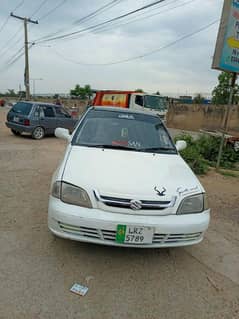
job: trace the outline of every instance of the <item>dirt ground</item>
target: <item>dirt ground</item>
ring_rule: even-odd
[[[128,318],[137,319],[213,319],[220,318],[239,319],[239,178],[225,177],[212,172],[201,179],[209,195],[209,202],[212,209],[212,218],[210,228],[201,244],[187,248],[161,249],[124,249],[80,243],[53,237],[47,229],[47,212],[49,188],[51,176],[64,151],[65,142],[50,136],[41,141],[35,141],[28,137],[15,137],[4,125],[6,109],[0,108],[0,115],[0,282],[0,318],[19,319],[77,318],[88,319]],[[89,293],[84,297],[80,297],[69,292],[69,288],[76,282],[89,286]]]

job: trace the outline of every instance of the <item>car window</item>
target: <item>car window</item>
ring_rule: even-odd
[[[109,146],[122,146],[130,148],[140,151],[149,151],[153,149],[161,151],[168,151],[172,153],[177,153],[168,133],[162,123],[160,119],[156,116],[141,114],[106,111],[93,110],[88,113],[81,124],[78,128],[74,136],[72,143],[76,145],[95,146],[100,145]]]
[[[62,108],[60,107],[55,107],[56,116],[58,117],[69,118],[70,116],[68,112]]]
[[[11,111],[15,113],[18,113],[24,115],[29,115],[30,112],[32,108],[33,104],[29,103],[22,102],[18,102],[12,107]]]
[[[40,116],[40,108],[37,104],[37,106],[35,106],[34,115],[32,115],[36,118],[39,118]]]
[[[44,117],[55,117],[55,114],[52,106],[41,106],[41,110],[43,111]]]
[[[136,95],[135,99],[135,103],[138,105],[143,106],[143,96],[139,95]]]

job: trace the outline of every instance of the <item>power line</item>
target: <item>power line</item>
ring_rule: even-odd
[[[8,15],[7,17],[0,28],[0,33],[2,31],[7,24],[9,20],[10,16]]]
[[[165,0],[159,0],[154,2],[139,8],[134,10],[127,13],[111,19],[89,27],[73,32],[58,36],[46,39],[41,41],[37,40],[34,42],[46,42],[60,39],[67,38],[74,35],[79,34],[86,31],[94,29],[100,26],[102,26],[115,21],[120,20],[131,15],[136,13],[154,6],[162,2],[167,1]]]
[[[62,1],[55,6],[55,7],[50,10],[45,14],[41,16],[38,20],[42,20],[46,18],[53,13],[65,3],[69,0],[64,0]]]
[[[143,12],[137,15],[138,16],[144,16],[138,19],[134,19],[124,23],[112,24],[105,26],[101,26],[97,28],[94,29],[94,33],[99,33],[103,31],[107,31],[111,30],[116,27],[122,26],[139,21],[141,21],[147,18],[151,18],[152,17],[166,12],[171,11],[178,8],[189,4],[192,2],[196,1],[198,0],[191,0],[187,2],[185,2],[183,3],[165,10],[160,10],[160,11],[150,15],[147,15],[145,16],[145,12]],[[179,1],[182,1],[180,0],[175,0],[171,2],[161,5],[156,9],[160,9],[167,6]],[[79,38],[80,36],[84,36],[84,34],[79,35],[73,36],[71,37],[63,40],[66,41],[70,41]],[[155,11],[155,8],[150,10],[147,12],[154,11]]]
[[[94,30],[94,33],[99,33],[103,31],[113,30],[113,27],[117,27],[122,25],[126,25],[127,24],[132,23],[135,21],[142,20],[146,18],[146,17],[150,17],[154,15],[150,15],[143,18],[130,20],[129,22],[123,23],[113,24],[115,23],[110,23],[109,25],[96,27]],[[176,4],[174,3],[182,0],[174,0],[170,2],[162,5],[161,3],[157,4],[158,7],[151,8],[151,10],[146,11],[148,12],[155,11],[169,5],[174,4]],[[77,39],[81,36],[77,35],[69,38],[69,40]],[[145,12],[140,12],[142,13],[137,14],[137,18],[139,16],[145,15]],[[158,14],[157,12],[155,15]],[[164,11],[167,12],[167,10]],[[190,0],[193,1],[195,0]],[[63,39],[66,40],[68,39]],[[82,35],[84,35],[83,33]],[[173,8],[174,10],[174,7]],[[161,14],[161,11],[160,12]]]
[[[113,25],[108,27],[104,27],[104,26],[97,29],[95,33],[101,33],[103,30],[104,32],[107,31],[112,30],[112,27],[118,27],[126,25],[140,21],[156,16],[166,12],[172,11],[173,10],[187,5],[198,0],[191,0],[186,2],[185,2],[176,6],[169,8],[165,10],[160,11],[150,15],[145,16],[145,13],[141,13],[140,16],[143,15],[144,15],[143,17],[135,19],[129,21],[124,23],[114,24]],[[159,9],[160,9],[163,7],[168,6],[168,4],[163,5],[165,6],[160,6]],[[173,1],[174,4],[177,1]],[[171,2],[170,4],[172,4]]]
[[[7,24],[10,18],[9,14],[7,17],[0,28],[0,34],[1,32]],[[25,0],[24,0],[20,1],[20,3],[12,10],[15,11],[21,6],[22,6]]]
[[[75,21],[75,22],[72,24],[77,25],[94,17],[99,13],[103,11],[107,8],[108,9],[112,7],[112,5],[118,4],[121,1],[117,0],[114,0],[96,10],[93,12],[84,17],[80,18],[80,19]]]
[[[19,8],[24,4],[25,0],[21,0],[19,4],[13,9],[13,12],[17,10]]]
[[[195,31],[185,35],[171,42],[166,45],[162,46],[161,47],[137,56],[108,63],[94,64],[82,63],[82,62],[71,60],[73,59],[65,58],[61,53],[57,52],[54,48],[53,50],[57,55],[66,61],[76,64],[88,66],[107,66],[125,63],[128,62],[139,59],[143,58],[161,51],[174,45],[180,42],[197,34],[200,33],[214,25],[220,21],[219,19],[218,19],[202,27]]]
[[[97,28],[94,29],[94,33],[101,33],[103,30],[104,32],[107,31],[114,29],[113,28],[125,25],[139,21],[141,21],[147,18],[149,18],[160,14],[166,12],[173,10],[177,8],[188,4],[197,0],[191,0],[187,2],[177,6],[175,6],[166,10],[160,10],[160,11],[150,15],[145,16],[145,12],[141,12],[140,14],[137,14],[137,16],[141,16],[143,15],[144,17],[138,19],[134,19],[127,22],[115,24],[111,24],[106,26],[101,26]],[[148,11],[148,12],[155,11],[162,8],[182,0],[175,0],[171,2],[161,5],[157,8],[154,8]],[[79,34],[75,36],[70,38],[69,40],[71,40],[79,38]],[[69,39],[65,39],[66,42]],[[84,34],[81,35],[84,36]]]
[[[9,40],[8,38],[8,40],[0,51],[0,55],[3,51],[4,52],[3,55],[10,49],[12,40],[14,40],[14,39],[20,32],[23,28],[24,27],[21,27],[17,29],[17,30]],[[10,43],[10,47],[9,45]]]
[[[23,52],[24,46],[24,45],[20,47],[15,53],[12,57],[10,57],[6,63],[8,64],[12,62],[11,61],[15,59],[22,50]]]
[[[7,71],[10,67],[16,63],[25,53],[24,51],[17,56],[11,61],[8,61],[10,62],[6,64],[1,70],[1,72]],[[31,44],[28,49],[29,50],[32,48],[33,44]]]
[[[40,11],[40,10],[48,0],[43,0],[39,6],[37,8],[30,16],[30,18],[34,16],[34,15]]]
[[[87,15],[79,19],[72,22],[72,26],[71,27],[59,29],[59,30],[42,37],[34,41],[38,41],[42,40],[58,35],[58,34],[67,30],[70,30],[75,27],[75,25],[80,23],[79,21],[83,22],[84,21],[88,21],[99,14],[99,13],[103,14],[102,13],[116,5],[122,1],[124,0],[113,0],[115,1],[111,1],[103,6],[94,11]]]

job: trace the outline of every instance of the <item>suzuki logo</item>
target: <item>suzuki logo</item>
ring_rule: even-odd
[[[130,208],[134,210],[140,210],[142,207],[142,202],[139,200],[131,200],[130,203]]]
[[[160,196],[165,196],[166,189],[163,187],[163,190],[161,191],[158,190],[156,186],[155,186],[154,190],[158,193],[156,194]]]

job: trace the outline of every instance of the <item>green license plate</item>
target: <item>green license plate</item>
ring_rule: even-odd
[[[120,243],[135,244],[152,244],[153,237],[154,233],[154,228],[152,227],[135,226],[131,225],[117,225],[116,242]]]

